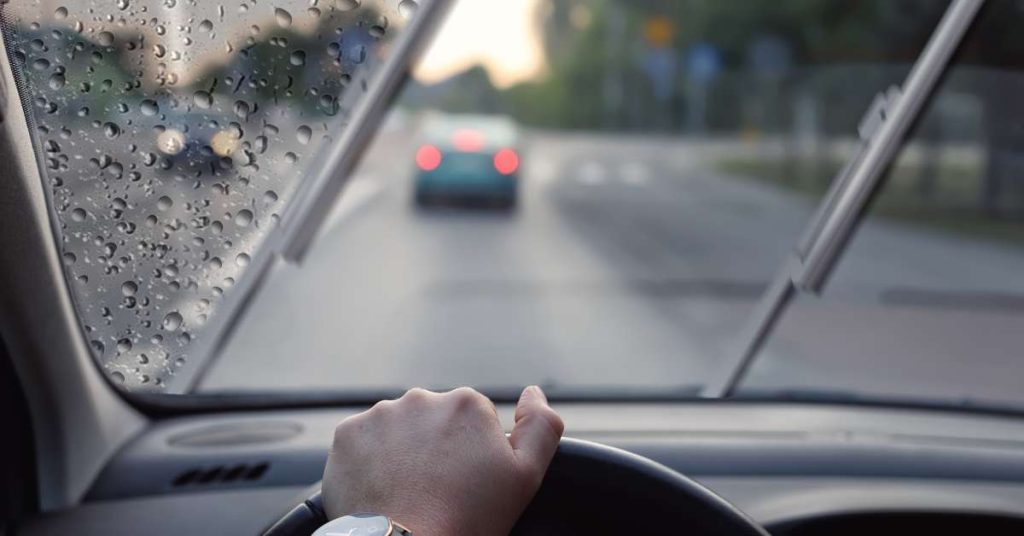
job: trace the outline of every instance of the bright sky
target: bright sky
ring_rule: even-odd
[[[532,78],[545,68],[541,39],[536,23],[536,14],[541,0],[458,0],[453,8],[447,21],[440,29],[433,45],[424,57],[415,74],[416,78],[427,83],[437,82],[475,65],[483,65],[488,71],[493,82],[501,88]]]

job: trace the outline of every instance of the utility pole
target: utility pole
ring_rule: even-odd
[[[624,95],[623,73],[619,69],[619,61],[625,42],[625,32],[626,28],[623,10],[617,0],[608,0],[605,4],[606,13],[605,66],[604,80],[602,91],[604,103],[604,121],[607,128],[612,129],[617,126],[617,119],[623,103]]]

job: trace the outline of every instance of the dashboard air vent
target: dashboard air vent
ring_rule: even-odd
[[[208,467],[187,469],[179,474],[172,480],[172,487],[176,488],[198,486],[216,485],[247,481],[256,481],[262,478],[270,467],[268,462],[253,464],[220,465]]]

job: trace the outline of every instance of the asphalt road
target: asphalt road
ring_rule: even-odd
[[[256,299],[228,346],[200,387],[206,391],[400,388],[418,384],[439,388],[468,383],[482,388],[538,383],[558,388],[678,391],[685,394],[717,372],[736,345],[735,337],[759,295],[797,239],[813,208],[806,199],[756,182],[724,176],[714,170],[714,157],[739,149],[738,144],[691,144],[676,140],[537,133],[525,149],[520,209],[511,214],[460,206],[417,211],[411,204],[411,145],[393,133],[378,143],[348,188],[329,225],[303,266],[282,266]],[[1024,296],[1024,278],[1015,277],[1024,261],[1021,251],[873,220],[860,233],[824,298],[800,300],[752,372],[752,384],[760,389],[797,389],[943,398],[1024,401],[1018,387],[1024,368],[1017,356],[1024,338],[1018,334],[1023,302],[1013,299],[986,300],[994,291]]]

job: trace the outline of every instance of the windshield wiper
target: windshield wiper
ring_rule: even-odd
[[[423,53],[454,0],[426,0],[421,2],[412,19],[385,60],[374,69],[369,57],[363,68],[357,71],[349,84],[353,89],[342,97],[354,111],[350,120],[339,129],[341,134],[317,164],[311,167],[311,175],[302,181],[292,203],[284,214],[280,226],[265,239],[259,254],[254,255],[247,270],[211,317],[206,333],[198,340],[195,356],[180,373],[188,382],[187,392],[194,391],[220,354],[251,301],[281,260],[294,264],[301,263],[312,242],[318,235],[349,178],[377,131],[395,97],[403,86],[416,59]],[[340,107],[347,108],[344,101]]]
[[[876,97],[860,125],[861,147],[835,179],[799,243],[763,297],[740,336],[739,348],[719,377],[709,381],[702,394],[706,397],[717,398],[732,396],[797,292],[820,293],[863,218],[870,201],[881,185],[884,171],[889,168],[905,141],[910,128],[918,118],[983,4],[985,0],[953,0],[914,65],[901,89],[893,87]]]

